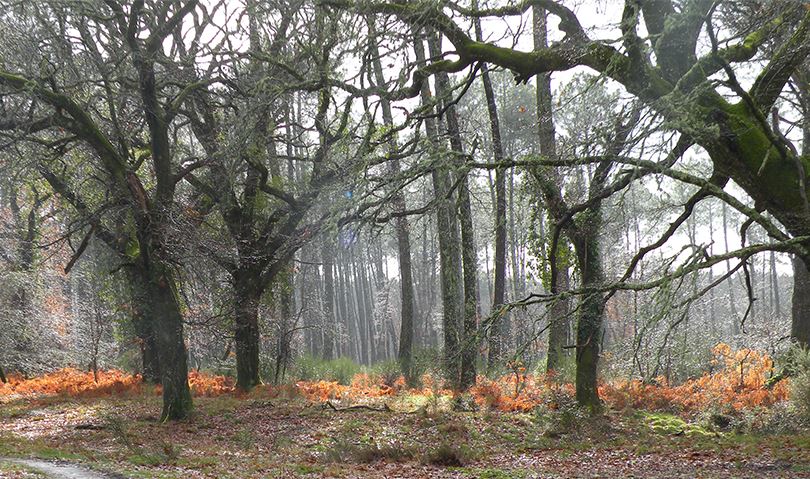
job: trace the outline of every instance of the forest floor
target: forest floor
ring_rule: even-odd
[[[591,417],[578,413],[576,409],[539,412],[503,412],[484,409],[468,412],[453,412],[448,397],[427,398],[403,393],[365,401],[365,407],[345,409],[348,403],[311,401],[301,397],[245,398],[230,394],[195,399],[195,413],[186,421],[162,424],[156,421],[161,399],[151,391],[91,398],[78,398],[62,395],[3,399],[0,403],[0,477],[25,478],[48,477],[82,477],[49,475],[1,458],[34,458],[76,465],[103,473],[108,477],[181,478],[324,477],[347,478],[733,478],[810,478],[810,435],[807,430],[786,434],[753,435],[717,430],[667,414],[628,410]]]

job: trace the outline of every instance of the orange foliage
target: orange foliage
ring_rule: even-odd
[[[714,355],[713,366],[721,368],[716,372],[710,373],[676,386],[670,386],[660,377],[657,384],[646,384],[638,380],[628,380],[599,385],[599,396],[613,409],[623,409],[627,407],[651,410],[677,410],[685,412],[695,412],[713,405],[726,405],[738,411],[759,407],[768,407],[789,397],[789,381],[781,381],[769,389],[764,385],[773,369],[773,362],[767,354],[758,351],[746,349],[734,351],[726,344],[719,344],[713,350]],[[573,396],[575,392],[572,384],[557,384],[549,378],[524,374],[522,367],[513,367],[514,373],[495,380],[479,377],[476,384],[470,391],[477,404],[503,411],[528,411],[542,405],[556,410],[560,397]]]
[[[353,376],[350,386],[342,385],[335,381],[302,381],[295,383],[300,394],[310,401],[323,402],[334,399],[342,399],[357,400],[367,398],[374,398],[393,395],[404,387],[405,383],[404,378],[400,377],[390,386],[381,382],[377,377],[365,373],[361,373]]]
[[[140,375],[133,375],[117,370],[99,371],[97,383],[94,378],[93,373],[81,371],[71,368],[65,368],[60,370],[30,379],[24,379],[17,375],[10,375],[8,384],[0,384],[0,396],[15,394],[26,395],[67,395],[77,397],[94,397],[127,392],[140,391],[141,379]]]
[[[715,346],[713,365],[719,370],[671,387],[660,377],[657,384],[646,384],[638,380],[619,381],[599,386],[600,397],[613,409],[635,408],[639,409],[695,412],[713,405],[726,405],[738,411],[759,407],[767,407],[788,398],[789,381],[781,381],[769,390],[764,385],[773,368],[773,361],[766,353],[745,349],[734,351],[726,344]],[[565,401],[571,401],[575,391],[573,384],[559,384],[550,377],[525,374],[524,366],[515,364],[512,373],[495,380],[480,376],[469,392],[479,406],[505,411],[529,411],[539,406],[556,409]],[[100,371],[97,383],[92,373],[66,368],[40,377],[25,379],[17,375],[10,375],[8,384],[0,384],[0,397],[12,395],[63,395],[92,397],[129,392],[140,392],[142,387],[141,377],[116,370]],[[333,381],[301,381],[293,385],[256,387],[255,395],[271,397],[302,397],[314,402],[342,399],[356,401],[391,396],[406,390],[405,380],[401,377],[386,385],[380,377],[366,374],[356,374],[348,387]],[[198,397],[213,397],[236,392],[233,378],[190,371],[189,382],[193,394]],[[407,390],[408,394],[428,396],[452,394],[439,379],[427,374],[422,377],[423,388]]]
[[[203,397],[214,397],[235,391],[235,380],[231,377],[212,375],[195,370],[191,370],[188,375],[190,388],[194,396]]]
[[[548,377],[523,374],[505,375],[495,381],[479,376],[475,385],[471,388],[470,392],[479,406],[485,406],[507,412],[527,412],[539,406],[543,405],[551,409],[559,408],[558,399],[562,396],[574,396],[574,387],[570,384],[557,384]]]
[[[685,412],[693,412],[714,405],[727,405],[738,411],[758,407],[767,407],[788,398],[789,390],[789,382],[785,380],[778,382],[771,390],[764,386],[773,368],[773,362],[767,354],[755,350],[745,349],[734,351],[728,345],[720,343],[713,349],[714,357],[712,365],[722,367],[719,371],[712,374],[707,373],[700,377],[676,386],[668,386],[663,378],[658,378],[659,385],[645,384],[638,380],[624,381],[599,386],[600,395],[608,404],[617,409],[628,407],[653,410],[681,410]]]
[[[302,395],[312,401],[320,401],[324,402],[333,399],[341,399],[343,395],[350,387],[344,386],[335,381],[322,381],[312,382],[304,381],[296,383],[296,385]]]

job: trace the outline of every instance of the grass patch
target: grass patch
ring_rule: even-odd
[[[436,448],[429,451],[424,458],[424,462],[428,464],[443,467],[459,467],[464,466],[475,460],[476,455],[472,449],[467,444],[451,444],[443,442]]]
[[[458,472],[470,477],[478,479],[522,479],[530,477],[530,472],[525,470],[508,469],[508,470],[492,468],[482,468],[460,467],[452,467],[448,469],[454,472]]]
[[[47,478],[46,475],[34,469],[21,464],[3,461],[0,461],[0,477],[9,477],[19,479],[32,479]]]
[[[334,439],[332,445],[323,449],[323,461],[331,463],[371,463],[383,460],[394,462],[403,462],[414,458],[416,454],[415,450],[400,443],[381,444],[373,443],[364,443],[358,444],[342,439]]]

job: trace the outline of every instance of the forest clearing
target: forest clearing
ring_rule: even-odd
[[[420,389],[408,389],[402,377],[385,377],[384,373],[357,373],[347,386],[335,381],[305,381],[279,386],[258,386],[249,393],[238,393],[229,378],[192,373],[190,383],[195,397],[196,411],[184,422],[160,424],[156,420],[161,394],[138,378],[118,371],[100,372],[97,383],[92,373],[66,369],[33,380],[14,379],[0,391],[0,458],[0,477],[40,477],[8,458],[33,458],[88,466],[108,477],[276,477],[553,478],[576,477],[714,478],[751,477],[775,478],[810,477],[810,434],[791,423],[784,382],[769,390],[764,384],[769,358],[750,360],[740,382],[739,359],[750,354],[743,353],[729,359],[723,371],[677,387],[621,383],[601,387],[608,411],[595,419],[576,408],[572,386],[528,376],[508,376],[492,382],[482,376],[468,393],[455,397],[425,376]]]
[[[0,0],[0,477],[94,479],[130,477],[707,478],[810,478],[810,5],[799,0]]]

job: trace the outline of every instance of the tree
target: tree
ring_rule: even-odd
[[[6,61],[0,72],[0,84],[19,99],[20,105],[37,105],[24,117],[15,119],[17,129],[45,146],[58,151],[75,142],[86,148],[95,167],[105,175],[108,195],[127,207],[124,222],[128,228],[124,241],[129,266],[148,295],[149,301],[142,304],[154,335],[160,359],[163,391],[162,419],[182,419],[191,411],[192,401],[187,379],[187,357],[183,335],[183,315],[174,272],[166,252],[178,182],[190,168],[181,169],[176,147],[173,143],[179,104],[177,95],[195,89],[197,85],[185,85],[187,91],[158,80],[158,72],[164,73],[170,55],[183,48],[180,29],[186,17],[199,6],[192,0],[183,4],[169,3],[147,6],[142,2],[134,4],[127,10],[123,4],[111,0],[103,5],[77,5],[74,10],[55,4],[43,9],[4,5],[17,16],[41,23],[37,35],[54,35],[51,51],[44,52],[47,65],[70,65],[67,73],[55,68],[36,71],[29,59],[16,58],[16,69]],[[143,121],[146,126],[143,142],[125,126]],[[43,164],[42,172],[65,186],[69,181]],[[68,26],[80,34],[72,43],[59,32]],[[103,109],[90,108],[85,99],[97,96]],[[84,67],[78,83],[72,82],[80,64]],[[168,56],[164,47],[167,42],[174,45]],[[133,102],[121,104],[121,98],[132,98]],[[150,160],[150,167],[142,167],[147,156]],[[124,80],[129,75],[135,75],[135,82]],[[32,129],[30,121],[38,122]]]
[[[435,118],[429,117],[424,120],[426,133],[432,152],[437,162],[432,172],[432,180],[435,197],[440,264],[440,280],[442,295],[444,346],[445,365],[452,387],[458,387],[461,373],[461,352],[460,347],[464,313],[463,300],[463,285],[458,281],[462,276],[462,261],[457,217],[454,205],[454,197],[447,159],[442,157],[444,153],[439,141],[439,130]],[[425,62],[424,39],[420,34],[416,34],[414,51],[418,62]],[[432,95],[428,85],[424,82],[421,86],[421,99],[424,105],[433,105]],[[428,42],[433,32],[427,31]]]
[[[394,212],[399,215],[395,220],[395,229],[400,277],[401,299],[401,321],[398,357],[402,371],[409,384],[413,382],[412,369],[412,360],[414,336],[415,299],[411,256],[411,248],[410,229],[407,217],[404,213],[407,209],[405,197],[401,190],[396,188],[391,198]],[[396,137],[393,133],[394,123],[390,100],[383,96],[381,103],[384,127],[389,130],[389,139],[390,171],[393,176],[400,176],[399,150]],[[386,84],[375,36],[376,28],[372,19],[369,23],[369,40],[372,57],[372,64],[376,85],[381,86]]]
[[[232,250],[206,249],[229,274],[233,285],[237,371],[237,385],[246,391],[259,383],[259,304],[262,296],[274,280],[288,265],[295,252],[322,227],[318,221],[306,222],[306,217],[324,189],[338,180],[337,169],[330,165],[330,151],[340,142],[345,140],[352,98],[348,99],[334,122],[329,115],[334,98],[330,92],[331,56],[341,39],[339,19],[329,17],[319,8],[302,10],[316,20],[310,27],[296,13],[302,5],[288,5],[279,12],[282,19],[278,24],[264,23],[269,32],[263,34],[258,25],[262,19],[253,8],[250,24],[251,58],[247,71],[226,108],[221,107],[222,91],[207,85],[188,95],[191,126],[209,160],[205,173],[187,175],[186,180],[215,205]],[[316,148],[304,149],[302,157],[287,155],[287,163],[309,162],[312,167],[297,185],[288,168],[285,176],[279,146],[296,142],[297,138],[274,135],[291,108],[293,93],[316,91],[317,109],[312,119],[312,126],[318,142]],[[291,29],[312,29],[299,38],[301,45],[291,45],[287,38]],[[314,78],[307,78],[295,71],[315,67]],[[324,347],[325,358],[332,355],[330,343]],[[233,106],[248,113],[233,114],[229,111]],[[205,78],[197,78],[198,83],[206,83]],[[325,331],[330,340],[333,331]],[[262,14],[272,19],[270,11]]]
[[[549,313],[550,319],[546,371],[552,373],[562,366],[567,355],[566,348],[569,339],[570,319],[570,301],[562,296],[551,304]],[[537,78],[536,93],[538,128],[538,153],[547,158],[558,158],[552,107],[551,83],[550,75],[542,75]],[[566,241],[562,241],[554,252],[549,251],[549,255],[554,261],[549,270],[554,272],[548,286],[551,292],[557,294],[567,291],[570,285],[569,271],[569,262],[566,256],[559,253],[567,246]],[[533,10],[533,36],[535,48],[548,48],[547,12],[536,5]],[[552,182],[544,186],[556,190],[554,197],[562,198],[561,189],[562,178],[553,169],[541,177],[539,190],[544,191],[542,182]],[[555,216],[555,205],[547,203],[554,200],[546,195],[546,206]],[[556,221],[562,220],[562,216],[557,216]],[[538,170],[533,171],[537,176]],[[562,226],[558,223],[557,228]],[[545,242],[545,238],[540,239]]]
[[[437,29],[452,43],[456,56],[454,60],[436,59],[414,76],[415,87],[428,76],[437,72],[458,72],[477,62],[486,62],[512,70],[517,82],[525,82],[535,75],[586,66],[617,82],[629,93],[664,117],[672,128],[681,134],[684,144],[700,146],[707,152],[715,168],[713,176],[699,180],[705,186],[692,197],[691,205],[711,196],[722,196],[721,189],[730,179],[740,185],[755,202],[758,210],[766,210],[784,226],[787,235],[767,226],[780,242],[791,236],[801,238],[810,233],[810,215],[805,188],[810,160],[797,154],[794,148],[772,129],[766,118],[792,75],[805,61],[810,51],[810,12],[802,2],[789,1],[767,10],[751,33],[742,38],[718,38],[719,31],[714,24],[719,4],[703,0],[691,0],[676,8],[676,2],[664,1],[627,2],[621,19],[621,46],[614,46],[611,41],[591,38],[571,9],[553,0],[532,0],[501,8],[471,9],[455,5],[448,7],[457,14],[473,18],[522,15],[535,5],[560,19],[560,30],[565,35],[562,41],[530,52],[473,40],[457,22],[433,4],[377,2],[329,2],[342,8],[357,7],[363,11],[396,17],[406,23],[424,25]],[[753,65],[761,46],[778,33],[788,38],[759,68]],[[738,72],[745,68],[757,68],[757,78],[747,91],[737,79]],[[789,246],[806,266],[810,262],[807,245],[794,242]],[[794,296],[806,298],[810,282],[797,281]],[[802,311],[794,309],[793,324],[801,325],[810,320]],[[698,46],[700,37],[708,40],[712,51],[701,56]],[[737,101],[728,101],[720,90],[721,85],[731,90]],[[643,39],[638,33],[643,22],[649,36]],[[715,73],[724,79],[719,83],[713,81]],[[807,338],[795,338],[801,344],[807,345]],[[765,220],[759,215],[753,221],[762,224]],[[799,325],[793,331],[805,331]]]
[[[477,335],[478,301],[477,257],[472,216],[468,176],[464,163],[465,153],[459,125],[458,115],[453,101],[449,77],[446,72],[438,72],[436,76],[436,92],[440,114],[439,119],[443,121],[450,148],[447,152],[450,162],[454,167],[454,174],[450,177],[454,184],[456,200],[456,212],[460,233],[463,287],[463,318],[459,335],[460,347],[459,355],[460,367],[459,389],[464,390],[474,385],[476,376],[475,367],[478,339]],[[431,34],[428,38],[429,51],[433,58],[441,56],[440,37]]]

